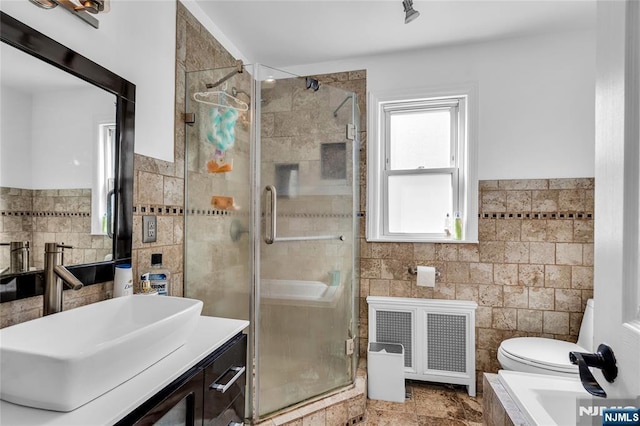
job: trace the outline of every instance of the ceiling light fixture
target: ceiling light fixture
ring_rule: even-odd
[[[411,22],[417,18],[419,15],[420,17],[420,12],[416,11],[413,7],[413,0],[403,0],[403,5],[405,13],[405,24],[407,24]]]
[[[110,9],[110,0],[29,0],[34,4],[44,9],[51,9],[59,5],[95,28],[99,28],[99,22],[93,15],[100,13],[107,13]]]
[[[32,3],[41,8],[46,9],[51,9],[57,6],[58,4],[51,0],[30,0]]]

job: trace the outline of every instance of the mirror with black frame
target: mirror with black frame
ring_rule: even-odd
[[[133,159],[135,99],[135,85],[0,11],[1,16],[0,73],[1,94],[0,123],[0,251],[0,300],[4,302],[42,294],[42,272],[44,265],[44,244],[50,242],[63,243],[74,248],[64,250],[64,265],[86,285],[113,280],[113,264],[130,262],[132,247]]]

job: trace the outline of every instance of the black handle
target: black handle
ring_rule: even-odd
[[[596,353],[569,352],[570,363],[578,365],[579,373],[581,381],[585,389],[592,395],[605,398],[608,397],[606,393],[597,382],[588,367],[593,367],[601,369],[606,380],[611,383],[614,381],[618,373],[615,357],[611,348],[604,344],[600,344]]]

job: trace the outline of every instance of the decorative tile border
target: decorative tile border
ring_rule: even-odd
[[[133,215],[142,214],[152,214],[164,216],[184,215],[184,208],[181,206],[171,206],[149,205],[137,205],[133,207]]]
[[[479,213],[477,218],[484,219],[570,219],[568,220],[581,219],[592,220],[594,216],[593,212],[575,212],[571,211],[569,212],[529,212],[525,213],[521,212],[513,213],[506,212],[496,213]]]
[[[0,211],[0,216],[20,216],[43,217],[91,217],[91,213],[85,212],[68,212],[46,211],[39,212],[37,211]]]

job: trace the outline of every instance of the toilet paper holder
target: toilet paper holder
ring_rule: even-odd
[[[415,266],[411,266],[408,268],[408,272],[413,275],[417,275],[417,267]],[[442,276],[441,275],[440,271],[436,268],[435,276],[438,277]]]

